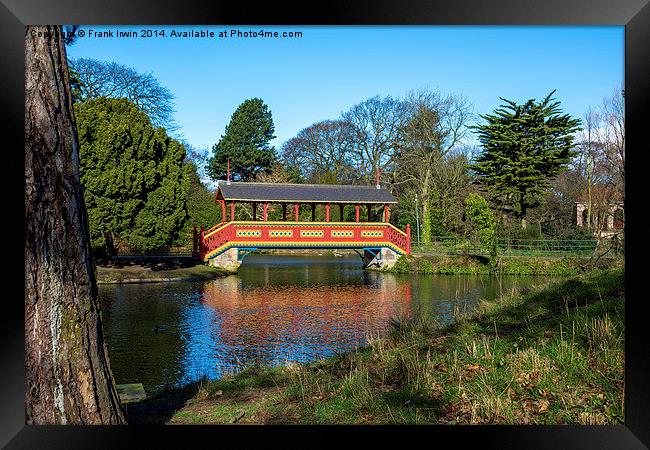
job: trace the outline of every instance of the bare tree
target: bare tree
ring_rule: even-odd
[[[104,339],[95,276],[95,269],[90,249],[88,221],[80,181],[78,143],[69,82],[67,61],[60,28],[53,26],[27,26],[25,35],[26,93],[25,104],[25,316],[26,420],[28,424],[118,424],[124,422],[124,416],[114,384]]]
[[[603,155],[608,164],[612,181],[617,187],[617,191],[622,195],[624,192],[625,168],[625,127],[624,98],[622,89],[616,89],[612,95],[604,99],[601,109],[601,114],[603,125],[600,129],[599,140],[603,143],[604,147]]]
[[[472,116],[472,107],[464,97],[453,95],[444,96],[437,92],[424,90],[408,94],[404,103],[407,119],[401,130],[401,137],[396,174],[393,180],[393,186],[408,184],[415,186],[421,209],[423,240],[426,244],[430,241],[433,219],[431,210],[436,202],[438,210],[451,210],[453,206],[449,199],[454,197],[467,183],[467,161],[464,155],[456,152],[463,143],[467,133],[467,125]]]
[[[586,221],[588,228],[598,236],[607,228],[607,224],[611,223],[618,208],[615,203],[624,200],[625,170],[625,150],[624,101],[622,91],[617,89],[611,96],[605,98],[599,109],[595,110],[590,107],[587,112],[584,119],[584,128],[580,135],[578,148],[579,155],[574,165],[585,181],[586,187],[587,208]]]
[[[574,167],[583,178],[586,185],[587,211],[586,224],[588,230],[592,230],[593,204],[593,192],[594,182],[598,173],[600,172],[600,156],[602,153],[602,145],[598,138],[599,129],[602,122],[600,114],[590,107],[589,107],[583,118],[583,127],[579,134],[578,138],[579,142],[577,147],[578,153]]]
[[[342,119],[353,126],[354,150],[354,163],[363,180],[369,184],[373,181],[378,168],[383,173],[393,173],[395,160],[400,143],[401,135],[400,131],[405,121],[405,106],[402,101],[389,96],[383,98],[376,96],[356,105],[342,115]]]
[[[282,157],[288,166],[299,167],[302,174],[307,180],[318,183],[330,183],[351,182],[357,177],[353,168],[354,136],[354,130],[350,123],[342,120],[326,120],[312,125],[300,131],[297,135],[286,142],[281,149]]]
[[[126,98],[132,102],[148,115],[154,126],[166,128],[169,132],[178,130],[173,118],[174,108],[174,96],[168,89],[160,85],[157,79],[150,73],[141,74],[129,67],[113,62],[105,62],[89,58],[79,58],[70,61],[71,67],[77,81],[77,96],[79,101],[102,97],[121,98]]]

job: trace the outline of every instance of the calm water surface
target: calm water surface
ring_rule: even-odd
[[[504,277],[432,275],[397,275],[363,271],[359,257],[281,256],[249,255],[237,275],[206,282],[189,282],[111,285],[100,285],[104,324],[112,368],[117,384],[142,382],[148,393],[167,385],[184,384],[205,375],[214,379],[242,365],[254,363],[270,365],[284,364],[292,361],[303,362],[325,357],[363,345],[367,336],[382,334],[391,317],[417,313],[444,325],[453,319],[455,308],[470,307],[481,298],[492,299],[516,286],[536,284],[544,280],[536,277]]]

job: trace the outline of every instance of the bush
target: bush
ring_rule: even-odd
[[[433,274],[434,272],[434,268],[433,264],[430,260],[422,258],[419,262],[418,265],[418,273],[427,274]]]
[[[397,260],[395,264],[392,268],[391,271],[397,273],[407,273],[411,272],[411,263],[408,256],[406,255],[401,255]]]
[[[490,209],[486,200],[479,194],[470,193],[465,200],[466,215],[471,224],[475,234],[483,247],[489,251],[491,255],[496,256],[496,221],[494,213]]]

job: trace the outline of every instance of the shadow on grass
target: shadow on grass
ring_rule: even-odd
[[[133,424],[137,425],[146,424],[166,424],[174,415],[178,411],[186,405],[187,401],[195,397],[199,390],[200,383],[196,382],[180,388],[168,388],[143,401],[125,405],[125,410],[128,424]]]
[[[409,410],[414,411],[418,410],[426,416],[433,417],[437,417],[441,415],[443,411],[443,405],[439,398],[433,398],[424,396],[404,388],[400,390],[383,393],[381,403],[390,407],[394,410]]]
[[[206,378],[201,379],[184,386],[165,388],[148,399],[137,403],[127,404],[125,408],[129,424],[164,424],[169,422],[177,412],[184,408],[190,400],[194,400],[199,396],[205,399],[211,398],[218,390],[223,392],[215,399],[230,404],[245,403],[258,400],[259,393],[266,388],[277,386],[276,370],[257,366],[249,366],[240,370],[233,376],[227,376],[220,380],[210,381]]]
[[[623,296],[622,285],[623,272],[615,273],[605,271],[591,276],[588,280],[572,279],[560,282],[549,288],[545,288],[538,292],[525,293],[526,300],[513,305],[505,305],[494,312],[488,312],[480,315],[473,320],[480,328],[480,332],[487,334],[497,333],[501,338],[515,338],[519,336],[534,338],[543,330],[555,332],[563,318],[566,310],[575,311],[576,307],[590,306],[599,303],[604,298],[617,298]],[[450,332],[455,331],[460,324],[450,325]]]

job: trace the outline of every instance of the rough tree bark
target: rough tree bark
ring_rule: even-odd
[[[80,183],[78,144],[69,83],[66,55],[59,26],[27,26],[25,36],[26,93],[25,154],[25,266],[26,420],[27,424],[119,424],[125,421],[110,369],[102,328],[95,276],[95,267],[90,251],[88,221]]]

